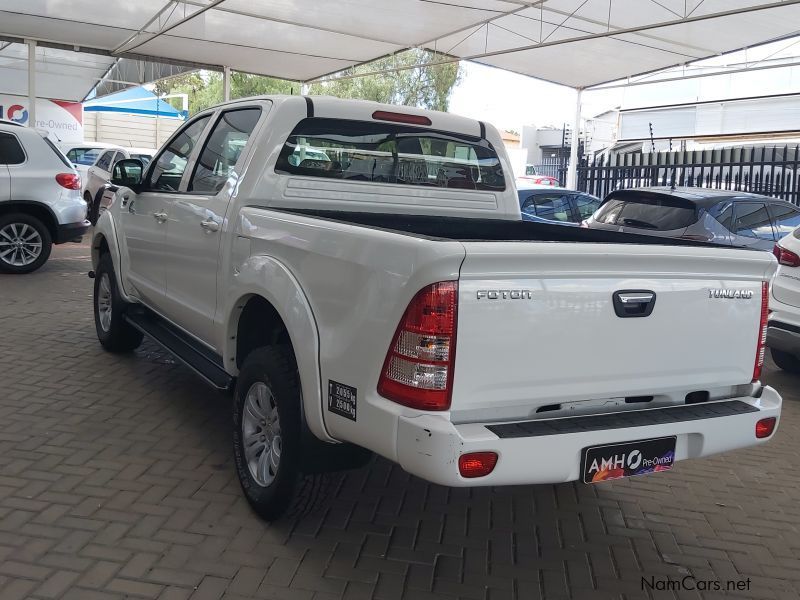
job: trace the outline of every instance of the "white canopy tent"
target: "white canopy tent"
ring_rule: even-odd
[[[442,61],[471,60],[579,89],[689,62],[798,34],[800,0],[339,0],[330,3],[317,0],[275,0],[258,3],[246,0],[138,0],[134,2],[98,2],[94,0],[37,0],[22,4],[16,0],[0,0],[0,39],[37,43],[39,47],[79,50],[112,59],[123,57],[171,62],[247,72],[307,82],[410,48],[426,48],[443,53]],[[40,78],[33,74],[29,76],[31,94]],[[0,63],[0,87],[6,81],[4,64]],[[101,70],[102,59],[98,59],[91,77]]]

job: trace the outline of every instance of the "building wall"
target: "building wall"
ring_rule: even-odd
[[[91,111],[84,111],[84,140],[116,144],[125,147],[159,148],[183,122],[181,119],[143,116],[122,113]]]

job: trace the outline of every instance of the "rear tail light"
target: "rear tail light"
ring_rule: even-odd
[[[458,286],[455,280],[431,284],[419,291],[410,302],[399,324],[386,357],[377,390],[382,396],[403,405],[422,410],[446,410],[450,407],[455,356],[455,347],[457,316],[457,298]]]
[[[79,175],[72,173],[60,173],[55,176],[55,179],[59,185],[67,189],[74,190],[79,190],[81,187],[81,180]]]
[[[761,308],[760,322],[758,334],[756,354],[752,379],[752,383],[760,380],[765,356],[769,309],[768,304],[769,284],[762,281]]]
[[[755,432],[756,438],[761,439],[771,436],[775,429],[776,424],[777,420],[776,417],[771,417],[762,419],[757,422],[755,428]]]
[[[773,253],[778,260],[779,264],[792,267],[800,267],[800,257],[795,253],[784,248],[778,244],[776,244],[773,249]]]
[[[467,478],[473,478],[486,476],[492,472],[496,465],[498,457],[495,452],[476,452],[472,453],[464,454],[459,457],[459,471],[462,477]]]

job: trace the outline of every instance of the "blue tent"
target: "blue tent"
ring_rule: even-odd
[[[186,111],[179,111],[171,105],[163,100],[158,99],[156,95],[142,87],[135,87],[117,93],[90,100],[84,103],[84,111],[91,112],[111,112],[179,118],[185,118],[189,115]]]

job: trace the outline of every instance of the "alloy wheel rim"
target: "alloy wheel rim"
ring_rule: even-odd
[[[110,328],[112,316],[112,296],[110,280],[108,273],[102,273],[100,277],[98,288],[97,307],[99,321],[103,331],[108,332]]]
[[[242,421],[242,435],[245,457],[249,471],[254,480],[262,487],[268,487],[274,480],[278,472],[282,450],[282,439],[278,411],[274,396],[266,383],[258,381],[249,388],[245,398]]]
[[[43,245],[41,236],[35,228],[26,223],[9,223],[0,230],[0,259],[7,264],[17,267],[27,266],[35,262],[41,254]]]

